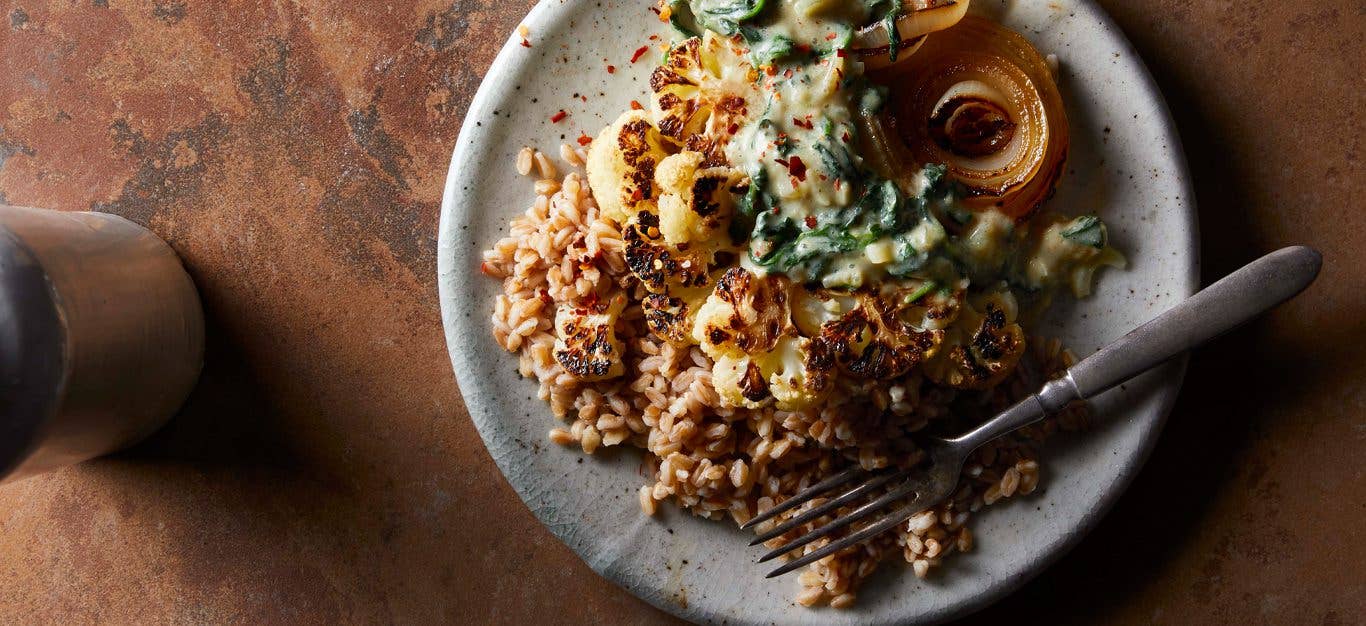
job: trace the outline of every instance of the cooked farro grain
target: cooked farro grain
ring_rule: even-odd
[[[559,181],[547,178],[535,182],[534,189],[537,194],[546,195],[552,194],[558,190],[560,186]]]
[[[554,443],[561,445],[568,445],[576,442],[575,438],[566,429],[557,427],[549,431],[549,439]]]
[[[557,178],[559,174],[558,169],[549,158],[542,152],[536,151],[533,156],[540,178],[545,179],[553,179]]]
[[[652,517],[656,512],[657,508],[657,501],[654,499],[652,489],[648,486],[641,486],[638,492],[639,501],[642,512]]]
[[[659,341],[646,330],[639,303],[643,289],[625,266],[620,226],[602,217],[577,170],[562,177],[544,153],[527,148],[516,155],[519,173],[539,173],[534,204],[511,223],[508,235],[484,253],[483,272],[503,281],[504,293],[493,302],[493,337],[503,348],[518,354],[520,374],[539,382],[538,394],[567,425],[549,430],[549,440],[561,445],[577,444],[588,455],[602,448],[626,444],[645,449],[653,478],[637,492],[642,513],[653,516],[660,501],[670,500],[699,516],[741,523],[826,476],[856,462],[866,468],[913,466],[923,458],[911,435],[933,421],[953,419],[949,404],[964,398],[913,373],[886,385],[844,377],[826,404],[809,410],[743,409],[724,406],[712,384],[712,361],[696,346],[683,348]],[[947,556],[972,549],[975,538],[968,525],[972,513],[1001,500],[1033,492],[1039,483],[1036,443],[1054,431],[1084,425],[1084,413],[1079,407],[976,451],[965,468],[959,488],[949,500],[910,519],[904,526],[811,565],[801,575],[796,603],[844,608],[855,603],[855,589],[890,555],[902,556],[917,577],[924,577]],[[616,296],[629,296],[615,329],[626,348],[626,376],[594,384],[581,382],[564,370],[554,356],[554,318],[558,305],[592,300],[609,301]],[[1053,375],[1071,364],[1071,357],[1056,340],[1032,340],[1029,355],[1035,371]],[[1030,391],[1021,373],[990,391],[970,398],[987,413]],[[768,543],[776,546],[835,517],[829,514]],[[582,162],[582,154],[565,145],[560,154],[573,168]],[[778,517],[789,519],[815,503]],[[773,527],[771,522],[759,525],[758,533]]]
[[[562,159],[572,167],[583,167],[585,163],[585,156],[581,149],[577,149],[569,144],[565,143],[560,145],[560,155]]]
[[[530,174],[533,165],[534,151],[531,147],[523,147],[518,153],[515,161],[516,169],[519,175],[526,176]]]

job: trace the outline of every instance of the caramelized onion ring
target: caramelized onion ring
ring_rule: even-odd
[[[964,202],[973,209],[997,208],[1016,219],[1026,219],[1050,196],[1062,171],[1068,145],[1068,123],[1052,73],[1044,58],[1021,36],[989,20],[969,15],[952,28],[933,34],[916,54],[874,79],[891,87],[890,111],[897,131],[907,145],[911,162],[897,166],[915,170],[927,163],[946,163],[950,176],[964,185],[970,195]]]
[[[966,13],[970,0],[902,0],[901,5],[902,14],[897,18],[896,25],[899,41],[896,63],[909,57],[924,43],[928,34],[946,29],[957,23]],[[858,30],[851,47],[869,70],[881,68],[893,63],[889,54],[890,44],[887,30],[883,22],[877,21]]]

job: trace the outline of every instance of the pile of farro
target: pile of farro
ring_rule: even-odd
[[[647,331],[639,304],[645,290],[626,266],[620,225],[601,216],[581,173],[585,151],[565,144],[559,153],[567,174],[548,155],[528,148],[517,155],[517,171],[534,177],[535,200],[525,214],[512,221],[508,235],[484,253],[483,273],[503,281],[504,293],[497,297],[492,317],[494,337],[502,347],[519,355],[521,375],[539,381],[539,395],[566,424],[549,430],[550,440],[592,454],[601,447],[628,444],[645,450],[653,480],[638,490],[642,512],[654,515],[660,502],[670,501],[700,516],[740,524],[829,474],[855,463],[868,469],[914,465],[922,459],[913,434],[931,425],[965,422],[991,414],[1068,366],[1072,359],[1056,340],[1035,339],[1014,375],[988,392],[966,392],[935,386],[916,370],[889,383],[841,377],[829,401],[806,411],[725,407],[711,383],[712,361],[696,345],[686,349],[658,340]],[[803,605],[851,606],[858,587],[886,557],[898,556],[921,578],[951,554],[972,549],[975,540],[968,519],[983,506],[1035,491],[1041,480],[1035,445],[1054,429],[1078,427],[1085,417],[1079,407],[977,451],[965,469],[957,493],[945,503],[912,518],[905,526],[812,565],[799,576],[802,589],[795,599]],[[626,376],[585,384],[566,372],[553,356],[555,311],[560,304],[591,298],[606,300],[625,295],[626,305],[615,330],[626,346]],[[769,542],[774,547],[832,519],[827,516]],[[823,502],[819,499],[777,519],[777,523]],[[760,533],[772,527],[772,522],[757,527]]]

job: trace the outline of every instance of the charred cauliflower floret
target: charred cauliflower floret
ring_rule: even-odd
[[[665,158],[657,167],[655,180],[660,196],[657,207],[660,220],[659,228],[667,242],[674,245],[686,243],[716,247],[726,241],[726,230],[734,213],[736,187],[745,183],[745,176],[737,170],[722,166],[703,168],[704,156],[701,152],[685,151]]]
[[[967,279],[962,279],[956,283],[942,286],[937,283],[929,282],[914,289],[903,288],[883,294],[888,298],[901,303],[897,315],[903,322],[913,327],[928,330],[943,330],[948,328],[956,321],[963,306],[969,283]]]
[[[823,398],[831,383],[834,360],[815,343],[801,336],[792,323],[789,296],[792,285],[786,278],[774,276],[759,277],[739,267],[727,271],[698,312],[692,336],[714,360],[713,385],[724,400],[735,406],[758,408],[774,400],[781,409],[794,410],[811,406]]]
[[[714,362],[712,382],[720,397],[729,405],[746,408],[760,408],[772,402],[781,410],[799,410],[813,406],[824,399],[833,379],[834,360],[823,357],[810,340],[799,336],[783,336],[769,353],[751,355],[732,350],[719,353]]]
[[[809,407],[824,399],[826,391],[830,390],[835,365],[832,355],[820,350],[820,346],[801,336],[786,336],[781,338],[773,350],[758,359],[761,373],[766,373],[769,392],[775,400],[778,408],[786,410],[798,410]]]
[[[712,383],[718,394],[725,403],[735,407],[750,408],[760,408],[769,402],[772,397],[766,380],[758,363],[748,355],[741,353],[723,353],[714,359]]]
[[[654,335],[672,344],[681,346],[694,344],[692,332],[697,312],[705,301],[711,290],[706,287],[675,288],[666,293],[650,293],[641,302],[643,314],[647,326]]]
[[[849,374],[867,379],[886,380],[900,376],[934,355],[945,333],[941,330],[919,328],[905,320],[904,311],[913,304],[897,293],[884,294],[865,292],[858,292],[852,295],[853,309],[821,325],[814,342]],[[847,303],[840,308],[849,308]]]
[[[637,204],[639,212],[627,222],[623,229],[627,265],[653,294],[665,294],[709,284],[708,275],[716,261],[717,253],[731,245],[725,234],[734,211],[733,186],[743,181],[744,175],[727,167],[699,168],[703,158],[701,153],[686,151],[666,158],[657,166],[654,189],[658,195],[657,203],[645,201]],[[656,299],[654,303],[656,310],[666,311],[679,306]]]
[[[625,298],[619,297],[607,302],[599,301],[576,305],[571,304],[561,305],[557,311],[555,321],[556,339],[553,351],[555,359],[568,372],[582,381],[598,381],[622,376],[624,369],[623,359],[624,351],[623,343],[616,335],[615,324],[625,305]]]
[[[713,259],[713,251],[705,246],[687,244],[669,245],[664,239],[659,227],[659,216],[647,210],[642,210],[629,220],[623,227],[624,254],[628,268],[651,293],[664,294],[674,287],[686,288],[704,286],[708,281],[708,271]]]
[[[691,38],[673,47],[662,65],[651,74],[652,113],[661,134],[675,144],[706,155],[706,166],[725,163],[722,151],[726,142],[735,134],[749,113],[747,98],[754,94],[758,75],[733,42],[710,31],[703,36]]]
[[[693,331],[694,338],[707,354],[715,358],[720,354],[731,350],[749,354],[759,354],[771,351],[782,336],[793,333],[788,295],[790,280],[780,276],[759,277],[741,267],[734,267],[726,271],[699,312]]]
[[[667,155],[660,135],[645,112],[632,110],[625,113],[603,130],[592,143],[586,165],[588,182],[603,216],[624,223],[628,217],[634,214],[639,203],[656,198],[654,180],[656,167]]]
[[[1013,297],[1008,292],[988,294],[975,307],[965,307],[955,327],[949,331],[952,335],[951,344],[940,356],[927,365],[926,373],[934,382],[962,389],[987,389],[999,383],[1015,369],[1027,343],[1023,331],[1016,321],[1017,308]]]

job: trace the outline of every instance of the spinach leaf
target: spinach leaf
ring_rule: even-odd
[[[950,182],[947,176],[948,169],[946,165],[940,164],[929,164],[923,167],[923,174],[928,182],[925,194],[927,198],[937,199],[942,198],[950,193],[952,189]]]
[[[811,147],[820,157],[823,167],[831,174],[849,183],[856,183],[862,178],[859,173],[847,148],[843,146],[836,146],[832,149],[831,145],[826,142],[818,142]]]
[[[769,36],[763,31],[757,28],[749,26],[739,26],[739,32],[750,48],[750,55],[757,66],[771,65],[792,54],[795,48],[795,44],[792,39],[782,35],[775,35]]]
[[[821,135],[826,138],[832,140],[835,138],[834,131],[834,124],[832,120],[825,116],[821,116],[817,124]]]
[[[767,0],[692,0],[691,5],[692,11],[702,26],[727,36],[735,34],[738,30],[740,23],[755,17],[764,9]]]
[[[818,281],[824,276],[831,262],[836,255],[857,250],[874,242],[879,238],[878,234],[855,235],[846,230],[831,225],[803,232],[788,242],[771,250],[766,254],[753,260],[775,271],[790,272],[804,267],[807,280]]]
[[[1103,222],[1095,215],[1086,215],[1077,218],[1068,226],[1062,230],[1061,236],[1076,243],[1097,248],[1102,248],[1106,245],[1107,235]]]
[[[766,170],[760,167],[750,173],[750,184],[744,195],[740,196],[737,200],[737,207],[742,214],[752,217],[769,210],[772,206],[772,199],[765,190],[768,183]]]
[[[792,220],[767,210],[756,217],[751,242],[751,257],[755,262],[765,266],[782,264],[782,258],[789,250],[791,246],[799,236],[799,228]],[[757,249],[759,253],[757,257],[753,254]]]
[[[899,32],[897,28],[896,22],[901,13],[899,3],[893,3],[892,7],[888,9],[882,20],[882,24],[887,33],[889,61],[894,63],[897,59],[901,41]]]
[[[910,294],[904,298],[904,304],[913,304],[925,296],[936,290],[939,286],[937,282],[933,280],[928,280]]]
[[[909,227],[910,216],[905,213],[906,199],[894,183],[888,180],[877,182],[869,182],[857,203],[865,215],[876,216],[874,223],[884,232],[898,233]]]
[[[924,267],[930,258],[927,252],[918,251],[911,242],[908,232],[893,236],[893,251],[895,262],[888,265],[887,270],[891,275],[901,278],[907,277],[912,273]]]
[[[970,222],[973,216],[970,211],[955,203],[950,205],[947,210],[948,216],[961,226],[966,225]]]
[[[669,0],[667,5],[670,10],[669,19],[671,25],[684,37],[695,37],[701,34],[701,29],[689,3],[685,0]]]

